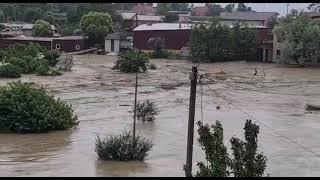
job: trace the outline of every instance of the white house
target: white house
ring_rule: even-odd
[[[105,52],[108,53],[112,52],[117,53],[118,53],[122,50],[127,49],[131,49],[133,46],[133,41],[132,36],[130,33],[124,32],[115,32],[117,33],[108,34],[105,38]]]

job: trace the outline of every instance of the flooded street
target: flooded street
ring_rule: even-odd
[[[134,82],[135,75],[122,73],[112,70],[114,58],[109,56],[97,55],[79,55],[74,57],[74,66],[72,72],[65,72],[62,76],[50,77],[43,77],[32,75],[23,75],[21,81],[32,81],[43,85],[56,96],[70,103],[78,116],[80,124],[72,129],[65,131],[56,131],[45,134],[28,134],[24,135],[8,134],[0,134],[0,176],[184,176],[183,164],[185,164],[187,135],[189,94],[190,89],[189,76],[192,65],[189,61],[160,59],[151,61],[157,65],[158,69],[139,74],[138,101],[150,99],[156,102],[160,110],[160,114],[154,122],[150,123],[137,122],[137,132],[153,141],[154,147],[144,162],[123,162],[99,161],[95,150],[95,139],[98,134],[104,136],[119,133],[125,129],[131,129],[133,121],[132,107],[134,100]],[[315,112],[311,113],[304,111],[305,103],[320,104],[320,72],[318,68],[304,68],[284,67],[274,64],[249,63],[241,62],[229,62],[227,63],[200,64],[199,70],[201,74],[207,73],[202,85],[197,85],[196,116],[196,121],[201,120],[200,101],[201,88],[203,93],[203,121],[211,124],[218,120],[222,123],[224,129],[225,143],[230,148],[229,139],[233,136],[243,138],[245,120],[249,118],[246,112],[265,125],[260,124],[259,149],[268,157],[266,173],[272,176],[320,176],[320,158],[314,154],[275,133],[276,131],[320,155],[320,113]],[[204,159],[204,155],[196,140],[198,136],[196,124],[193,157],[194,173],[197,169],[195,163]],[[1,79],[0,85],[4,85],[11,80]],[[253,76],[255,67],[259,74]],[[220,106],[221,110],[216,110],[216,106]]]

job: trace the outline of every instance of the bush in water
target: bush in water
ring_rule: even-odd
[[[129,73],[136,72],[145,72],[147,69],[149,62],[149,58],[147,54],[142,52],[140,52],[137,50],[127,50],[127,51],[120,53],[119,58],[115,63],[114,69],[118,69],[123,72]]]
[[[132,161],[136,160],[143,161],[147,154],[151,149],[153,145],[151,141],[150,140],[138,135],[136,135],[135,139],[133,142],[133,137],[130,131],[124,131],[122,134],[109,136],[104,139],[101,139],[98,135],[97,137],[95,150],[99,157],[99,159],[106,160],[128,161]]]
[[[142,103],[138,102],[136,109],[138,111],[136,112],[137,118],[138,120],[147,121],[153,121],[155,118],[159,113],[159,111],[154,102],[147,100]]]
[[[37,87],[29,83],[22,83],[19,81],[17,82],[13,82],[6,86],[0,88],[0,129],[5,131],[9,131],[19,133],[38,133],[47,132],[51,130],[62,130],[67,129],[73,127],[76,123],[77,117],[74,113],[72,107],[59,99],[55,99],[53,96],[49,95],[45,89],[41,87]]]
[[[13,78],[17,78],[21,77],[21,69],[18,67],[9,63],[5,63],[7,64],[1,64],[0,67],[0,77]]]

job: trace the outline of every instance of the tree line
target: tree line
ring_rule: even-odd
[[[241,60],[254,60],[257,52],[257,42],[254,29],[244,25],[236,24],[232,27],[220,24],[217,20],[213,19],[211,23],[207,26],[205,25],[201,25],[193,28],[191,31],[190,45],[191,49],[191,55],[195,61],[215,62],[216,61]]]

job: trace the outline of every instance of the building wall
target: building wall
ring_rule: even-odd
[[[228,25],[226,26],[232,25],[238,23],[247,23],[249,27],[250,26],[262,26],[264,25],[264,21],[249,21],[243,20],[245,21],[233,20],[219,20],[220,23],[224,25]]]
[[[165,43],[165,48],[171,50],[179,50],[183,47],[186,46],[189,41],[190,31],[191,30],[167,30],[163,31],[134,31],[133,36],[133,45],[134,47],[142,50],[146,50],[150,49],[148,42],[149,39],[152,38],[159,36],[164,39]]]
[[[57,39],[53,39],[53,44],[52,48],[55,49],[56,49],[56,44],[60,44],[60,51],[67,52],[74,52],[83,50],[88,49],[87,44],[87,40],[83,39],[77,40],[69,40]],[[76,49],[76,45],[80,45],[80,49],[78,50]]]
[[[114,51],[115,53],[119,53],[120,49],[120,41],[118,40],[114,40]],[[109,40],[105,40],[105,52],[111,52],[111,40],[107,39]]]

